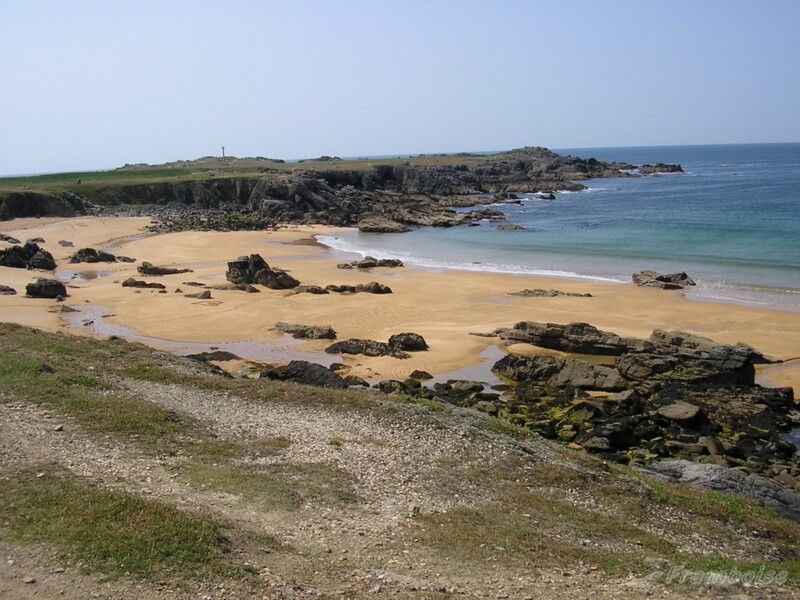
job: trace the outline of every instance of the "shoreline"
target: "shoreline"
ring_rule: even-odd
[[[337,263],[352,260],[356,255],[328,248],[313,237],[342,230],[324,226],[287,226],[274,231],[220,232],[188,232],[140,235],[149,218],[81,217],[70,219],[25,219],[6,222],[3,232],[21,239],[44,237],[43,247],[55,255],[59,273],[85,274],[68,282],[69,297],[63,304],[85,312],[88,306],[107,307],[106,321],[147,338],[213,345],[247,341],[286,348],[286,363],[295,351],[306,359],[311,352],[330,360],[323,352],[330,340],[299,342],[274,330],[275,321],[334,326],[339,339],[362,338],[384,341],[394,334],[411,331],[423,335],[431,350],[415,353],[408,359],[336,355],[334,360],[348,364],[350,373],[370,380],[405,378],[415,368],[440,376],[487,362],[482,353],[500,340],[473,335],[527,320],[565,323],[580,321],[623,336],[648,337],[654,329],[681,330],[728,344],[743,342],[781,360],[797,358],[800,333],[800,313],[694,300],[676,292],[634,287],[630,284],[513,274],[428,269],[414,266],[396,269],[377,268],[366,271],[337,269]],[[226,261],[257,252],[272,266],[285,269],[304,284],[355,284],[377,281],[393,288],[393,294],[300,294],[263,288],[256,294],[214,288],[225,283]],[[16,288],[18,296],[0,296],[1,319],[47,329],[90,335],[89,327],[71,325],[64,316],[50,312],[56,301],[24,298],[24,283],[49,274],[1,267],[0,282]],[[105,248],[113,244],[118,254],[136,257],[137,263],[68,264],[67,257],[80,247]],[[800,389],[800,360],[759,369],[762,381]],[[523,298],[508,295],[526,288],[558,289],[567,292],[592,293],[592,297]],[[194,269],[192,273],[146,278],[135,271],[140,262]],[[166,284],[166,293],[121,287],[121,281],[129,277]],[[190,299],[183,295],[203,290],[184,283],[201,282],[212,292],[209,300]],[[73,241],[74,247],[60,247],[59,240]]]

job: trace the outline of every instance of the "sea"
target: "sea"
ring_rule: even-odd
[[[558,149],[559,154],[636,164],[678,163],[685,173],[583,180],[584,191],[555,193],[555,200],[542,199],[536,194],[521,195],[522,203],[497,205],[510,222],[523,228],[514,232],[497,228],[497,223],[485,221],[474,227],[435,228],[423,227],[402,234],[367,234],[355,230],[320,236],[319,241],[333,249],[381,258],[399,258],[407,264],[442,270],[482,271],[630,283],[632,273],[648,268],[664,273],[684,271],[698,283],[687,291],[687,297],[700,301],[732,303],[800,312],[800,143]]]

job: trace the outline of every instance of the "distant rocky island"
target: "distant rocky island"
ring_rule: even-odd
[[[502,212],[486,207],[459,213],[452,208],[518,202],[518,194],[536,193],[553,200],[553,192],[584,189],[580,181],[593,178],[627,177],[682,172],[680,165],[636,165],[559,155],[543,147],[527,147],[494,154],[422,155],[410,158],[345,160],[328,156],[293,163],[267,158],[203,158],[193,161],[179,161],[156,166],[137,164],[106,172],[0,180],[0,219],[36,216],[75,216],[85,214],[151,216],[155,218],[154,230],[260,230],[287,223],[355,226],[370,232],[401,232],[413,226],[451,227],[487,218],[502,219]]]

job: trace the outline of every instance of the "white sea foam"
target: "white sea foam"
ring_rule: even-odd
[[[400,259],[406,264],[437,270],[449,270],[498,273],[563,278],[606,282],[613,283],[623,283],[625,279],[583,274],[571,271],[551,269],[542,269],[530,266],[511,264],[500,264],[488,262],[472,262],[444,260],[420,256],[405,251],[389,250],[363,245],[357,242],[330,235],[320,235],[316,237],[318,242],[335,250],[345,252],[357,254],[363,257],[370,255],[382,258]]]

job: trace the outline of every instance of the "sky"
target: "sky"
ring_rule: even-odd
[[[157,163],[215,155],[256,156],[290,159],[334,155],[342,157],[509,149],[529,145],[565,148],[771,142],[800,142],[800,0],[630,0],[370,0],[190,0],[83,1],[3,0],[0,10],[0,175],[109,169],[129,163]]]

